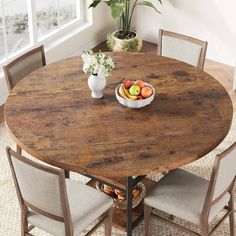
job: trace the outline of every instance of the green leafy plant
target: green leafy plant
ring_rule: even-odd
[[[144,6],[149,7],[156,11],[157,13],[161,13],[160,12],[150,1],[144,0],[93,0],[93,1],[90,6],[95,8],[99,3],[103,2],[107,4],[111,9],[111,13],[113,18],[116,20],[120,20],[120,28],[116,34],[115,36],[121,39],[127,39],[135,37],[136,34],[133,32],[131,24],[134,11],[137,6]],[[162,0],[156,0],[161,4],[162,4]]]

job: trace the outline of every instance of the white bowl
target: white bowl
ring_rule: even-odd
[[[153,94],[149,97],[145,99],[135,100],[127,99],[120,96],[118,91],[120,86],[120,83],[117,87],[116,85],[115,91],[116,97],[120,104],[122,104],[124,106],[131,108],[140,108],[149,105],[153,100],[155,96],[155,90],[153,86],[147,83],[145,83],[145,85],[151,87],[153,91]]]

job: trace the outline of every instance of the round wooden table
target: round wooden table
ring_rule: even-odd
[[[112,53],[111,55],[115,63],[115,69],[107,81],[103,99],[92,99],[87,83],[88,76],[82,72],[82,62],[80,58],[76,57],[56,62],[40,69],[23,79],[12,91],[5,104],[5,119],[9,130],[16,143],[30,154],[45,162],[64,169],[92,175],[101,175],[109,177],[118,177],[145,175],[153,171],[166,171],[184,165],[200,158],[215,148],[224,138],[230,129],[233,110],[230,98],[223,86],[207,73],[185,63],[172,59],[151,54],[134,53],[130,54]],[[130,109],[119,104],[115,97],[114,89],[118,83],[125,79],[137,80],[141,79],[153,85],[157,92],[155,99],[149,106],[139,109]]]
[[[188,64],[172,59],[151,54],[134,53],[130,54],[118,53],[111,53],[116,67],[111,77],[107,78],[107,85],[105,89],[103,99],[95,99],[91,97],[87,82],[88,76],[82,72],[82,63],[80,58],[76,57],[54,63],[40,69],[23,79],[12,91],[5,105],[5,119],[8,128],[17,145],[40,160],[64,169],[90,175],[113,177],[127,177],[125,187],[127,202],[127,216],[119,211],[114,211],[113,223],[118,226],[127,230],[127,235],[132,235],[132,229],[140,221],[143,211],[142,207],[136,208],[132,216],[132,188],[141,178],[137,177],[134,181],[131,176],[142,176],[154,171],[162,172],[182,166],[200,158],[215,148],[224,138],[230,129],[233,111],[231,100],[225,89],[210,75]],[[114,89],[124,79],[136,80],[141,79],[151,84],[155,87],[157,94],[154,100],[149,106],[139,109],[131,109],[120,105],[116,99]],[[122,190],[122,185],[117,185]]]

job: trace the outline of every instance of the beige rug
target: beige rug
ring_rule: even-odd
[[[20,211],[13,183],[6,156],[5,149],[6,146],[10,146],[15,149],[15,145],[7,131],[4,124],[0,124],[0,236],[16,236],[20,235]],[[214,150],[205,157],[200,160],[193,163],[184,167],[187,170],[205,178],[209,179],[211,172],[212,165],[215,155],[221,152],[233,143],[236,139],[236,118],[234,113],[234,120],[231,129],[229,133],[223,142]],[[169,226],[159,222],[155,220],[152,223],[152,235],[169,236],[173,235],[177,236],[184,235],[189,235],[173,229]],[[218,229],[213,235],[220,236],[225,236],[229,235],[229,223],[227,219]],[[142,221],[139,226],[134,229],[133,235],[138,236],[144,235],[144,226]],[[72,174],[72,178],[84,183],[88,182],[88,179],[78,174]],[[112,235],[117,236],[122,236],[127,234],[113,227]],[[193,225],[179,219],[175,220],[193,229],[200,230]],[[43,236],[48,234],[35,228],[32,232],[34,235],[38,235]],[[101,226],[93,235],[100,236],[104,235],[104,230]],[[150,176],[150,178],[157,179],[161,176]]]

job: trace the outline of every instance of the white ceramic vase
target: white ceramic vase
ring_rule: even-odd
[[[90,75],[88,79],[88,85],[92,92],[91,96],[94,98],[102,98],[103,96],[103,89],[105,88],[106,84],[106,78],[103,76],[94,75]]]

